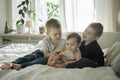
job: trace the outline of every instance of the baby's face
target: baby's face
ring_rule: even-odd
[[[76,51],[79,46],[78,42],[77,44],[77,39],[75,38],[69,38],[66,43],[66,50],[72,51],[72,52]]]
[[[49,33],[48,31],[48,36],[49,36],[51,41],[52,41],[53,44],[55,44],[60,40],[61,36],[61,28],[50,28]]]

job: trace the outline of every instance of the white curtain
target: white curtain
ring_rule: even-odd
[[[118,1],[120,0],[95,0],[95,5],[96,3],[95,7],[96,13],[96,21],[98,21],[102,23],[104,27],[104,31],[107,32],[116,32],[117,23],[118,19],[117,20],[118,16]]]
[[[64,16],[64,19],[61,20],[62,24],[64,21],[64,27],[63,31],[71,32],[76,31],[74,32],[80,31],[84,31],[84,30],[87,26],[89,23],[94,22],[99,22],[103,24],[104,28],[104,32],[116,32],[117,30],[117,26],[119,26],[118,23],[118,14],[119,6],[118,8],[119,4],[118,4],[120,1],[118,0],[62,0],[63,2],[64,7],[62,11],[64,11],[64,15],[62,17]]]
[[[64,13],[64,20],[62,20],[66,23],[65,27],[67,27],[63,30],[69,32],[74,32],[75,30],[75,32],[79,31],[77,32],[83,31],[84,31],[84,30],[87,26],[87,25],[95,20],[95,16],[94,18],[95,14],[94,9],[94,0],[63,0],[64,2],[64,11],[63,9]]]
[[[117,32],[120,32],[120,0],[117,0],[117,7],[118,5],[117,10],[118,15],[117,13],[118,16],[117,17],[117,27],[116,28]]]
[[[78,32],[83,31],[84,31],[84,30],[87,26],[90,23],[95,21],[100,22],[102,23],[104,27],[104,31],[107,32],[109,32],[120,31],[120,15],[119,17],[120,13],[120,0],[60,0],[61,7],[60,5],[61,11],[60,18],[62,26],[62,31],[64,32],[68,31],[66,32],[76,31],[74,32],[80,31]],[[12,0],[8,1],[11,2],[11,7],[7,8],[11,11],[9,12],[11,16],[9,17],[10,19],[9,18],[9,23],[12,23],[10,24],[15,30],[16,15],[18,11],[17,10],[17,4],[21,1],[19,0]]]

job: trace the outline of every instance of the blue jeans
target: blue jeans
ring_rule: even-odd
[[[23,57],[21,57],[17,59],[14,61],[13,62],[13,63],[20,64],[22,68],[24,68],[31,65],[36,64],[43,64],[43,65],[47,64],[48,60],[48,57],[45,57],[42,51],[38,50],[35,51],[30,54],[26,55]]]
[[[85,58],[83,58],[78,61],[71,63],[66,66],[66,68],[80,68],[89,67],[93,67],[94,68],[99,66],[94,62],[89,59]]]

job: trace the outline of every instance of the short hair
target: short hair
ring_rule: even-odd
[[[48,32],[50,28],[61,28],[61,26],[60,22],[56,19],[51,18],[51,19],[46,22],[46,29]]]
[[[88,25],[93,28],[95,31],[95,36],[101,37],[100,36],[102,35],[103,31],[103,25],[100,23],[92,23]]]
[[[77,39],[77,43],[80,43],[81,41],[81,37],[78,33],[72,32],[74,33],[70,33],[67,37],[67,40],[71,38],[76,38]]]

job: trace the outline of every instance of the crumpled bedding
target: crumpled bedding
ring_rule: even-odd
[[[38,48],[35,48],[35,46],[31,44],[10,44],[10,45],[3,48],[0,48],[0,63],[4,62],[9,61],[9,62],[19,57],[23,56],[27,54],[29,54]]]
[[[110,66],[99,67],[97,68],[92,68],[88,67],[80,69],[75,68],[75,69],[56,68],[45,65],[35,64],[37,65],[33,65],[25,68],[18,71],[14,70],[0,70],[0,80],[120,80],[120,78],[118,78],[115,74],[115,73]],[[9,62],[21,56],[23,56],[27,54],[29,54],[35,50],[37,49],[39,49],[34,46],[35,45],[28,44],[12,44],[3,48],[0,48],[0,64],[2,64],[2,62],[6,62],[10,61]]]
[[[37,65],[33,65],[26,68],[22,69],[18,71],[14,70],[1,70],[0,73],[0,80],[120,80],[120,78],[117,78],[114,72],[111,67],[104,67],[92,68],[88,67],[80,69],[74,68],[76,69],[72,69],[58,68],[50,67],[46,65],[42,65],[38,64]]]

